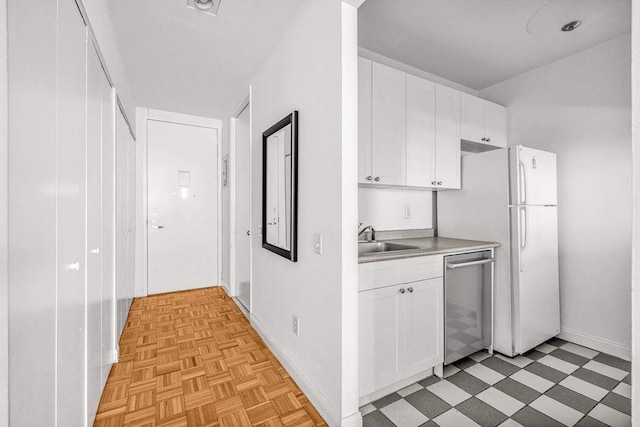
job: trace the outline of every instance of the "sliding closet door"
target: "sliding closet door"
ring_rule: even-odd
[[[127,242],[127,287],[126,308],[124,314],[124,321],[126,322],[128,312],[135,294],[135,231],[136,197],[136,145],[135,140],[130,132],[127,135],[128,158],[127,181],[127,221],[128,225]]]
[[[7,6],[11,12],[8,19],[9,81],[9,169],[9,349],[9,424],[13,427],[51,425],[55,417],[55,378],[56,356],[55,345],[56,287],[56,175],[57,83],[56,79],[57,49],[57,1],[38,2],[35,13],[34,4],[23,0],[9,0]]]
[[[101,395],[102,375],[102,339],[101,335],[102,323],[102,259],[104,252],[102,240],[102,87],[103,71],[96,51],[92,43],[89,43],[87,68],[88,72],[87,85],[87,246],[88,250],[87,259],[87,311],[86,316],[87,338],[87,407],[88,425],[92,425]]]
[[[102,333],[102,360],[101,389],[106,382],[112,365],[115,361],[116,338],[115,325],[116,314],[115,299],[115,194],[116,171],[115,158],[115,114],[113,89],[103,71],[100,75],[100,87],[102,102],[102,234],[102,311],[101,315]]]
[[[58,1],[58,134],[57,225],[57,393],[57,426],[83,425],[84,421],[85,298],[86,246],[85,235],[86,177],[86,81],[87,29],[74,2],[70,0]]]
[[[116,294],[118,315],[117,336],[119,337],[123,329],[128,311],[127,298],[128,265],[127,261],[129,224],[127,215],[128,191],[127,187],[128,181],[128,158],[127,154],[129,131],[127,124],[121,112],[119,110],[116,114]]]

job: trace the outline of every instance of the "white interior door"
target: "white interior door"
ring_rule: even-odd
[[[217,191],[218,184],[217,162],[217,151],[218,131],[212,128],[149,120],[147,129],[148,147],[148,294],[156,294],[218,285]]]
[[[251,166],[250,149],[250,107],[248,106],[236,117],[235,166],[235,218],[235,278],[237,289],[237,297],[246,309],[250,311],[250,271],[251,267],[250,252],[251,237],[250,232],[250,214],[251,210],[250,199],[250,170]]]

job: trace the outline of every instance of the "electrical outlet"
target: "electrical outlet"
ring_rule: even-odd
[[[404,208],[404,218],[407,219],[411,219],[412,215],[412,206],[410,205],[405,205]]]
[[[293,331],[296,336],[299,336],[300,334],[300,328],[299,330],[300,325],[300,321],[298,316],[294,316],[293,319]]]
[[[318,254],[322,255],[323,251],[322,244],[322,234],[318,233],[314,234],[314,252]]]

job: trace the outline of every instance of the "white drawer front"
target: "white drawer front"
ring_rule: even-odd
[[[429,279],[443,276],[443,255],[433,255],[410,258],[359,264],[359,291],[364,291],[383,287]]]

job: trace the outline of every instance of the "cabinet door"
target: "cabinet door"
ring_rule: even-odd
[[[457,90],[436,84],[436,144],[435,165],[437,188],[460,189],[460,165],[461,161],[460,154],[460,119],[461,93]]]
[[[405,163],[406,157],[405,124],[405,73],[377,63],[372,63],[372,139],[371,150],[373,183],[385,185],[405,185]]]
[[[485,133],[485,101],[479,98],[466,93],[461,93],[461,139],[480,143],[484,143]]]
[[[435,179],[434,172],[435,107],[435,83],[410,75],[406,75],[406,185],[417,187],[432,187]]]
[[[506,108],[500,105],[485,100],[485,134],[489,144],[500,147],[507,147],[507,115]]]
[[[403,327],[401,306],[404,302],[406,293],[401,295],[400,290],[405,285],[401,285],[372,290],[359,293],[359,362],[360,395],[363,396],[401,380],[403,373],[403,355],[400,350],[404,347],[403,339]]]
[[[372,62],[367,59],[359,57],[358,60],[358,179],[360,183],[372,183],[371,162],[371,143],[372,123],[371,119],[372,109]]]
[[[405,285],[407,291],[404,296],[404,319],[406,336],[405,341],[405,365],[404,378],[417,374],[443,362],[443,346],[444,342],[443,333],[443,281],[441,277],[412,283]]]

